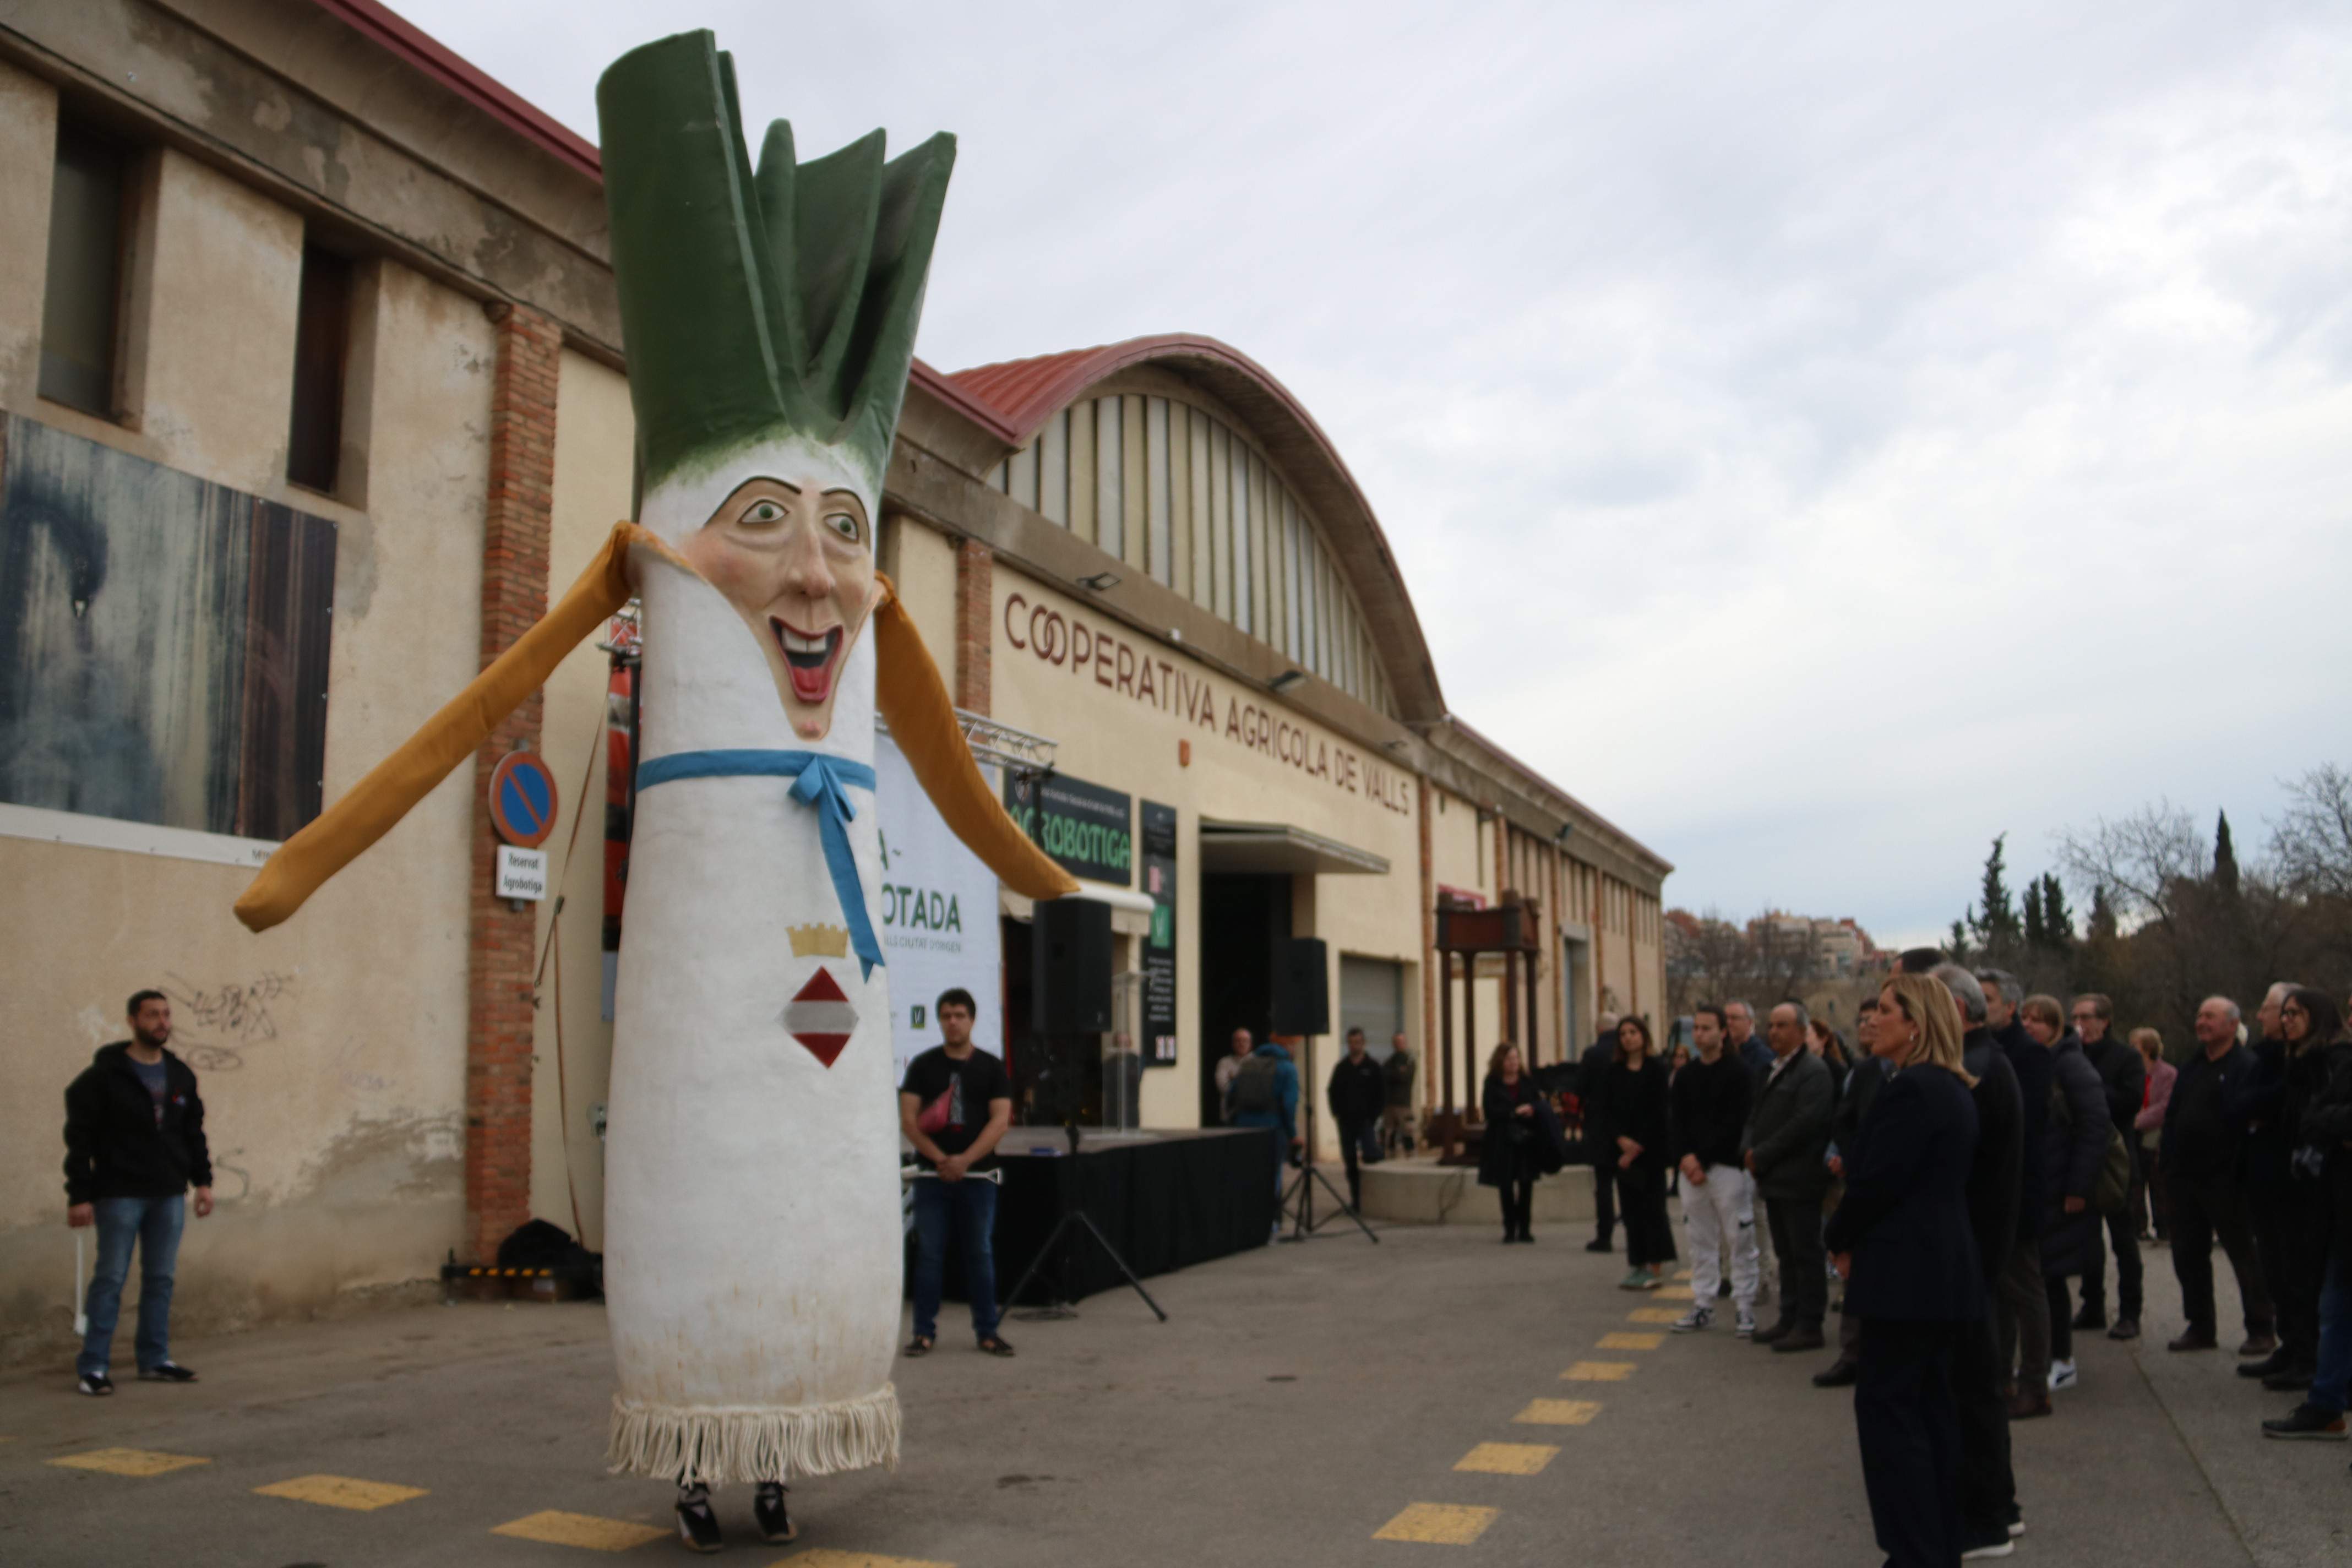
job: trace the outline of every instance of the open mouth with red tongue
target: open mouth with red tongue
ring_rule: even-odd
[[[821,633],[805,633],[772,616],[772,628],[786,664],[794,696],[806,704],[823,704],[832,692],[836,658],[843,643],[843,629],[839,625]]]

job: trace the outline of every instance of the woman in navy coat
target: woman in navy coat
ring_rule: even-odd
[[[1854,1408],[1864,1477],[1877,1540],[1891,1568],[1956,1568],[1961,1549],[1959,1498],[1960,1429],[1950,1370],[1963,1324],[1983,1318],[1988,1306],[1966,1199],[1978,1128],[1952,995],[1934,976],[1895,974],[1882,990],[1873,1049],[1891,1072],[1862,1122],[1856,1148],[1846,1155],[1846,1192],[1826,1231],[1837,1271],[1847,1279],[1846,1308],[1863,1321]]]

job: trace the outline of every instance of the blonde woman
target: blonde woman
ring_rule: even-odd
[[[1881,992],[1872,1048],[1889,1072],[1845,1158],[1847,1192],[1828,1226],[1827,1242],[1862,1329],[1855,1392],[1857,1432],[1876,1537],[1891,1568],[1948,1568],[1964,1549],[1960,1505],[1961,1432],[1952,1365],[1962,1337],[1987,1311],[1987,1297],[1966,1198],[1979,1125],[1952,993],[1932,975],[1894,975]]]

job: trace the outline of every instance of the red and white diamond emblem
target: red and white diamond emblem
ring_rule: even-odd
[[[829,971],[821,966],[785,1007],[782,1021],[789,1033],[828,1069],[850,1040],[857,1021],[857,1014]]]

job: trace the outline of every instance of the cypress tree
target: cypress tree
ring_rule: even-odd
[[[2216,887],[2226,897],[2234,899],[2240,892],[2240,877],[2230,825],[2224,809],[2219,816],[2215,845],[2213,872]]]
[[[2020,921],[2005,877],[2005,834],[1996,837],[1984,865],[1979,903],[1982,914],[1970,917],[1970,922],[1980,943],[1990,949],[2020,937]]]
[[[2045,941],[2049,946],[2063,952],[2075,941],[2072,912],[2067,906],[2062,886],[2054,873],[2045,873],[2041,879],[2042,916]],[[2100,893],[2095,893],[2095,910],[2098,906]]]
[[[2039,948],[2046,944],[2042,882],[2038,879],[2028,881],[2022,902],[2023,940],[2029,947]]]

